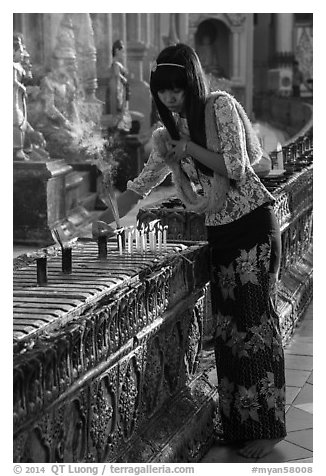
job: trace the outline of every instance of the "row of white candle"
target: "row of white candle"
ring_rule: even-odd
[[[148,251],[151,252],[160,252],[167,249],[167,234],[168,226],[162,226],[159,222],[159,220],[154,220],[146,226],[143,223],[141,227],[137,226],[139,225],[122,228],[116,230],[117,234],[119,254],[123,254],[124,247],[127,253],[131,254],[135,252],[143,253]],[[125,246],[123,246],[123,239],[125,239]]]

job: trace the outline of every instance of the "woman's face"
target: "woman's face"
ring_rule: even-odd
[[[158,96],[161,102],[172,112],[181,113],[184,111],[185,96],[185,92],[183,89],[175,88],[173,89],[163,89],[158,91]]]

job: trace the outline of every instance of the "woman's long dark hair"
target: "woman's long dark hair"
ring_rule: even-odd
[[[185,109],[191,140],[199,145],[206,148],[205,117],[205,106],[208,94],[208,88],[198,56],[192,48],[184,44],[179,43],[168,47],[161,51],[156,60],[157,65],[164,63],[171,63],[173,66],[168,65],[154,68],[151,73],[150,82],[150,89],[161,120],[168,131],[172,139],[179,140],[180,138],[179,132],[171,111],[161,102],[158,96],[158,91],[166,89],[172,89],[179,88],[185,90]],[[196,166],[203,172],[209,175],[213,174],[212,170],[195,160]],[[184,69],[173,65],[175,64],[184,66]]]

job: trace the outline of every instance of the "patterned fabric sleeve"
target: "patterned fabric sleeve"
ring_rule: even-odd
[[[127,189],[131,190],[144,197],[145,197],[157,186],[164,180],[171,171],[163,158],[167,151],[165,143],[165,140],[167,132],[165,128],[161,127],[154,131],[152,136],[153,146],[149,158],[139,176],[132,181],[128,181],[127,185]]]
[[[229,178],[236,180],[240,180],[244,177],[246,166],[248,163],[248,158],[246,150],[246,141],[244,128],[234,102],[229,98],[220,95],[214,102],[214,109],[218,134],[220,141],[220,149],[223,155]]]

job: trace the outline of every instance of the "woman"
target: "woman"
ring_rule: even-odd
[[[152,152],[143,170],[135,180],[128,183],[128,189],[118,199],[120,213],[125,214],[140,196],[145,196],[172,171],[175,185],[180,197],[188,208],[204,214],[211,254],[211,266],[213,309],[216,316],[215,348],[220,400],[220,408],[224,440],[229,443],[240,442],[240,453],[247,457],[263,457],[272,450],[276,443],[285,437],[285,394],[284,359],[278,320],[271,299],[271,293],[276,283],[280,260],[280,230],[272,207],[274,199],[260,181],[252,166],[261,156],[262,152],[257,138],[243,109],[232,96],[221,91],[209,94],[198,57],[190,47],[180,44],[163,49],[152,69],[150,83],[152,95],[164,126],[154,131]]]

